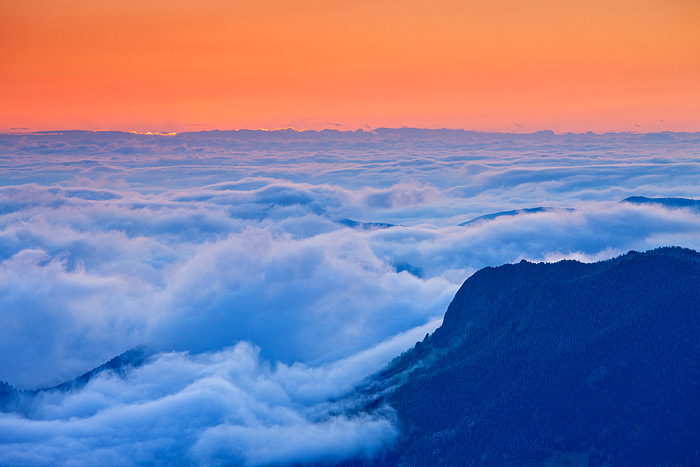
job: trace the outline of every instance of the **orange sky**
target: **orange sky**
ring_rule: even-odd
[[[700,0],[542,0],[434,1],[235,0],[0,0],[0,132],[22,127],[33,129],[114,129],[148,131],[286,127],[355,129],[360,127],[397,126],[441,127],[522,132],[549,128],[558,131],[630,131],[683,130],[700,131]]]

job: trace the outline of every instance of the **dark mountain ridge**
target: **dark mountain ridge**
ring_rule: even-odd
[[[465,222],[459,224],[459,226],[467,226],[481,222],[494,220],[501,217],[512,217],[525,214],[531,214],[547,212],[572,212],[576,209],[568,208],[544,207],[538,207],[518,209],[487,214],[472,218]]]
[[[583,465],[700,465],[700,253],[682,248],[663,248],[643,253],[631,252],[616,259],[589,264],[569,260],[551,264],[523,262],[479,270],[464,283],[448,308],[442,326],[380,373],[361,393],[372,400],[367,410],[388,404],[396,410],[402,434],[389,461],[385,458],[373,465],[537,465],[553,454],[582,453]]]
[[[685,208],[697,210],[700,210],[700,200],[685,198],[674,197],[662,198],[660,197],[656,198],[652,198],[641,196],[634,196],[623,199],[621,202],[642,205],[660,205],[669,208]]]
[[[26,414],[31,411],[32,398],[39,393],[57,391],[66,392],[80,389],[97,376],[105,372],[111,372],[123,378],[129,370],[142,366],[154,353],[146,345],[139,345],[111,359],[105,363],[71,380],[52,387],[29,390],[16,388],[7,382],[0,381],[0,412],[14,412]]]

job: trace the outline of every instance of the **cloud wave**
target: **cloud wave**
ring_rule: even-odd
[[[436,327],[459,284],[478,268],[522,260],[543,261],[574,258],[591,261],[670,244],[700,249],[700,212],[690,208],[618,202],[629,195],[700,198],[698,134],[494,135],[465,132],[379,129],[373,132],[216,132],[165,137],[87,132],[0,137],[0,379],[22,388],[47,387],[73,378],[142,342],[156,350],[152,361],[124,376],[105,373],[81,389],[63,393],[41,393],[26,412],[0,413],[0,464],[123,464],[192,462],[200,464],[326,462],[379,451],[398,434],[389,409],[378,415],[355,415],[336,400]],[[512,210],[518,213],[459,225],[475,217]]]

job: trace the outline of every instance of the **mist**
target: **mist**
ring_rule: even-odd
[[[700,249],[700,212],[691,207],[621,201],[630,196],[700,198],[697,134],[515,135],[405,129],[368,132],[215,132],[160,136],[81,132],[31,135],[0,135],[0,379],[20,389],[46,388],[69,380],[142,343],[154,352],[145,364],[121,374],[106,371],[78,390],[41,392],[20,411],[0,413],[0,464],[118,465],[172,463],[261,465],[336,461],[357,455],[372,455],[390,446],[399,432],[388,406],[374,415],[358,415],[341,400],[358,384],[437,327],[458,286],[477,269],[517,261],[602,260],[625,252],[671,245]],[[544,209],[491,217],[460,225],[481,215],[537,207]]]

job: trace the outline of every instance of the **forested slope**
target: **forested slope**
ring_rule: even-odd
[[[402,434],[393,453],[374,464],[423,465],[536,465],[555,452],[582,452],[590,465],[700,465],[700,255],[692,250],[665,248],[642,253],[632,252],[609,261],[587,264],[569,260],[551,264],[522,262],[478,271],[464,283],[446,312],[443,325],[413,349],[398,358],[363,391],[366,396],[373,396],[369,409],[388,403],[396,410]]]

